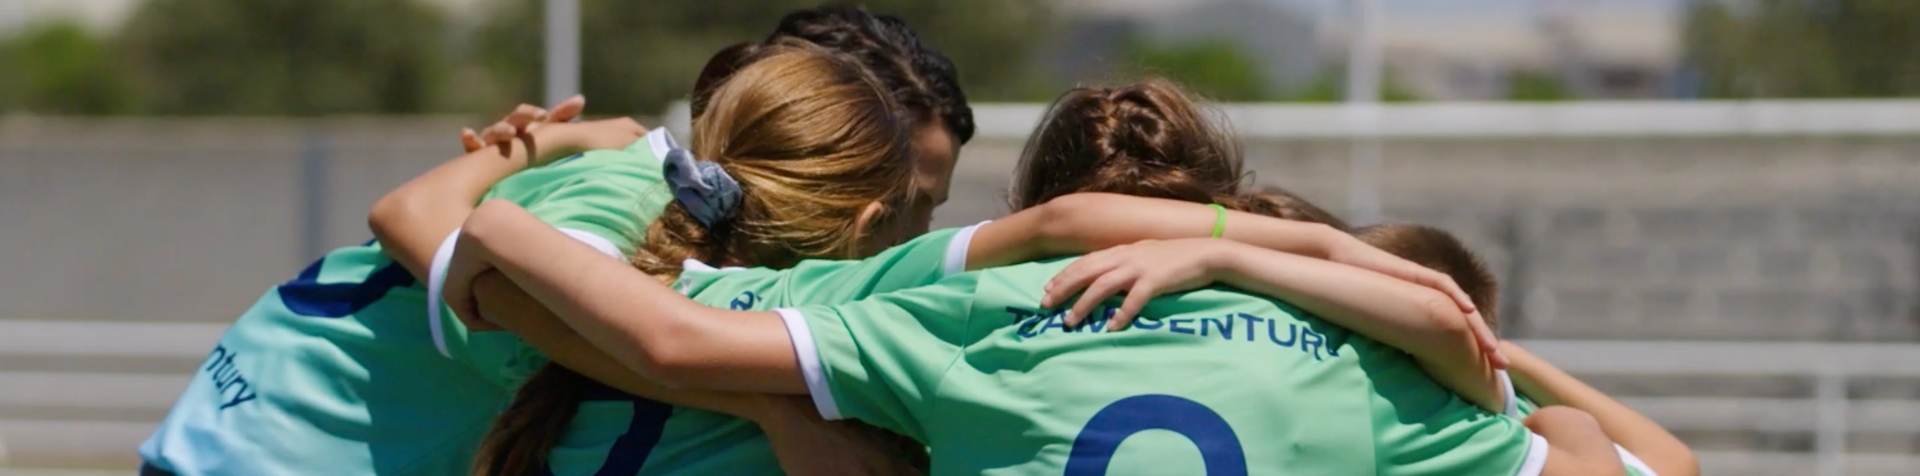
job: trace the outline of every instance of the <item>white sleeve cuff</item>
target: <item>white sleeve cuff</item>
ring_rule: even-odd
[[[679,147],[677,143],[666,127],[662,126],[654,129],[648,133],[645,137],[656,160],[663,160],[671,149]]]
[[[991,221],[983,221],[977,224],[964,228],[957,232],[950,242],[946,254],[944,270],[944,276],[952,276],[965,272],[967,268],[967,257],[969,253],[972,239],[979,228]]]
[[[1509,417],[1516,419],[1521,419],[1524,417],[1520,413],[1518,403],[1518,394],[1507,370],[1497,370],[1496,373],[1503,388],[1505,400],[1504,414]]]
[[[1525,459],[1517,472],[1517,476],[1538,476],[1542,474],[1549,452],[1549,446],[1547,440],[1542,436],[1529,430],[1528,450]]]
[[[1620,458],[1626,466],[1637,470],[1642,474],[1648,476],[1657,476],[1657,473],[1641,459],[1616,443],[1615,447]]]
[[[618,247],[610,241],[598,235],[585,231],[575,229],[563,228],[559,228],[558,230],[580,242],[585,244],[606,255],[618,259],[625,259],[626,257]]]
[[[808,324],[804,317],[798,310],[790,308],[781,308],[774,311],[780,316],[788,331],[809,392],[822,418],[829,420],[839,420],[845,418],[840,412],[825,378],[820,357]]]
[[[462,229],[457,227],[442,242],[435,252],[430,265],[427,294],[427,316],[429,323],[430,335],[437,350],[445,357],[452,357],[445,339],[445,330],[442,317],[444,307],[441,294],[444,288],[447,270],[456,247],[457,239]],[[625,259],[624,255],[618,247],[610,241],[592,233],[575,229],[560,228],[559,231],[615,259]]]
[[[444,239],[435,252],[430,265],[427,295],[427,314],[431,338],[437,350],[445,357],[452,358],[446,342],[442,318],[443,303],[441,294],[445,283],[447,267],[450,263],[461,228],[456,228]]]

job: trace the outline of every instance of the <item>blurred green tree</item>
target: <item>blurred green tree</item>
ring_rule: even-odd
[[[687,95],[698,72],[713,53],[730,44],[763,39],[787,11],[818,6],[818,0],[773,0],[750,2],[716,2],[708,0],[582,0],[582,88],[595,114],[652,114],[663,110],[666,104]],[[1051,17],[1050,2],[1018,0],[981,0],[966,2],[946,2],[926,0],[871,0],[863,2],[872,12],[902,16],[929,43],[951,57],[961,74],[962,84],[970,99],[993,99],[1022,94],[1030,88],[1024,52]],[[541,0],[504,0],[496,5],[470,45],[497,85],[495,103],[539,101],[542,93],[543,11]]]
[[[61,20],[30,26],[15,36],[0,43],[0,70],[12,72],[0,76],[0,109],[17,110],[46,114],[109,114],[125,112],[133,107],[133,90],[108,45],[76,22]]]
[[[441,99],[455,93],[439,82],[449,68],[446,43],[449,31],[440,10],[419,0],[145,0],[126,25],[119,42],[144,91],[147,113],[194,115],[223,114],[258,114],[419,113],[434,109]]]
[[[1156,43],[1138,38],[1131,38],[1126,43],[1124,50],[1131,63],[1145,72],[1165,76],[1210,99],[1220,101],[1257,101],[1270,99],[1263,74],[1259,70],[1257,62],[1232,42],[1223,40],[1204,40],[1170,43]]]
[[[1346,100],[1345,71],[1344,66],[1335,64],[1322,69],[1326,72],[1285,100],[1295,102],[1341,102]],[[1414,102],[1420,98],[1409,88],[1400,83],[1391,71],[1386,71],[1383,75],[1378,96],[1382,102],[1395,103]]]
[[[1909,0],[1747,0],[1736,3],[1725,0],[1701,0],[1688,6],[1684,39],[1686,63],[1697,83],[1697,94],[1708,97],[1879,97],[1920,95],[1920,17],[1920,2]]]
[[[1573,95],[1562,81],[1556,77],[1542,72],[1525,70],[1512,73],[1508,79],[1509,90],[1506,99],[1516,101],[1563,101],[1573,99]]]

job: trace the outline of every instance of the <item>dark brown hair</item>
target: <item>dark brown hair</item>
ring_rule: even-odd
[[[1165,79],[1152,78],[1117,88],[1077,88],[1062,95],[1053,104],[1026,145],[1009,196],[1011,209],[1019,211],[1072,192],[1102,192],[1197,202],[1237,202],[1244,173],[1238,145],[1208,112],[1177,85]]]
[[[748,264],[785,268],[808,257],[853,258],[870,232],[855,225],[868,203],[878,203],[895,212],[907,202],[910,171],[910,131],[894,117],[895,106],[867,70],[853,60],[805,43],[785,43],[764,48],[758,58],[713,87],[710,108],[694,118],[693,154],[718,165],[739,183],[742,197],[733,215],[709,226],[698,223],[680,202],[670,203],[648,229],[643,250],[635,254],[634,265],[667,282],[677,276],[685,258],[720,264]],[[521,386],[516,398],[484,439],[473,470],[481,475],[515,475],[539,473],[587,393],[599,384],[566,368],[549,363]]]
[[[1363,227],[1353,232],[1361,241],[1405,259],[1448,275],[1466,292],[1489,326],[1498,330],[1498,285],[1494,276],[1483,261],[1453,235],[1439,228],[1414,224],[1390,223]]]
[[[692,114],[698,116],[704,111],[713,87],[758,56],[760,50],[778,43],[796,41],[809,43],[852,58],[870,71],[899,106],[902,120],[915,127],[939,119],[958,145],[970,141],[975,131],[973,115],[965,95],[959,87],[958,73],[950,60],[938,50],[929,46],[901,19],[892,15],[876,15],[859,6],[827,5],[794,11],[783,17],[773,32],[763,41],[736,44],[711,57],[696,80],[691,103]]]
[[[1269,186],[1243,196],[1247,212],[1295,221],[1324,224],[1344,232],[1351,232],[1349,225],[1337,216],[1293,193],[1280,187]]]

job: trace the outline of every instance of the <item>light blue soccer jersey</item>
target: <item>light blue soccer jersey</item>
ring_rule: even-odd
[[[386,256],[377,243],[336,249],[285,283],[268,291],[226,331],[159,428],[138,450],[148,464],[181,475],[465,475],[479,440],[508,400],[516,384],[545,360],[506,333],[467,333],[451,315],[428,320],[428,291],[407,271]],[[673,144],[665,129],[660,129],[622,150],[595,151],[515,174],[493,187],[487,197],[513,200],[548,222],[610,254],[624,253],[658,214],[670,196],[662,185],[660,159]]]

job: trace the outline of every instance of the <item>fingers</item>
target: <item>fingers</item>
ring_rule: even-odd
[[[1115,312],[1105,327],[1107,331],[1118,331],[1127,327],[1134,321],[1147,303],[1159,293],[1143,279],[1138,282],[1127,293],[1120,308]]]
[[[1100,303],[1131,286],[1134,281],[1132,273],[1121,270],[1115,270],[1103,274],[1084,290],[1071,309],[1066,313],[1065,320],[1066,327],[1073,328],[1079,325],[1093,310]]]
[[[486,143],[482,141],[478,134],[472,128],[462,128],[460,138],[465,153],[473,153],[485,147]]]
[[[501,152],[502,156],[509,156],[511,152],[511,145],[518,135],[518,128],[507,122],[503,121],[486,128],[481,134],[481,140],[486,144],[498,147]]]
[[[1085,288],[1094,279],[1103,274],[1104,269],[1097,266],[1101,263],[1097,254],[1085,256],[1076,261],[1060,272],[1045,285],[1043,296],[1040,303],[1043,308],[1052,308],[1065,302],[1067,298]]]
[[[1473,302],[1472,297],[1449,276],[1443,273],[1422,267],[1419,273],[1414,278],[1416,283],[1441,291],[1454,300],[1462,312],[1469,313],[1477,312],[1477,308]]]
[[[545,119],[548,122],[568,122],[577,118],[583,112],[586,102],[583,96],[575,95],[555,105],[549,110]]]
[[[1504,369],[1508,367],[1510,362],[1501,348],[1499,339],[1495,332],[1488,326],[1483,316],[1477,312],[1471,312],[1467,317],[1476,342],[1492,367],[1496,369]]]
[[[513,125],[515,129],[523,128],[534,122],[544,120],[547,116],[547,110],[538,107],[526,104],[521,104],[501,122]]]

